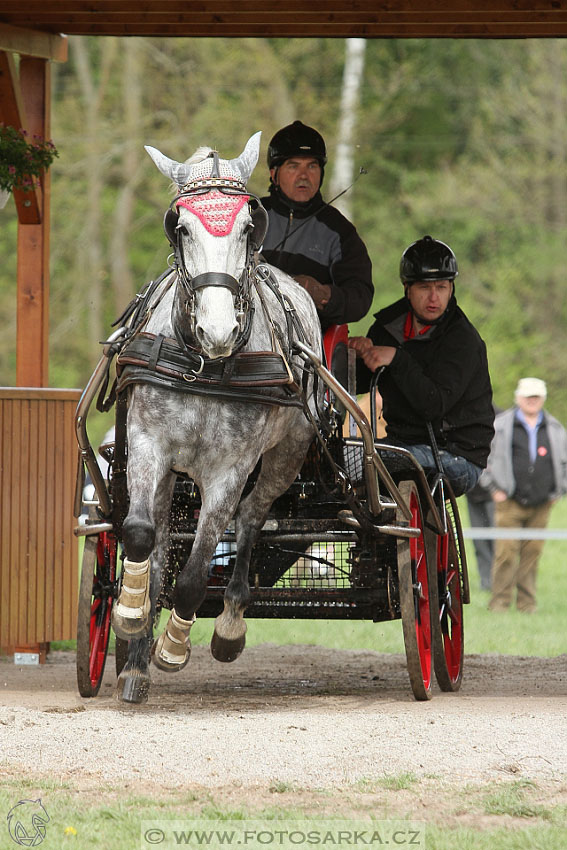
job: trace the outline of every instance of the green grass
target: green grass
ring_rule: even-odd
[[[512,817],[529,818],[541,818],[545,820],[552,820],[552,810],[539,804],[535,804],[526,799],[526,790],[534,788],[534,783],[530,781],[516,781],[488,794],[485,803],[485,813],[496,815],[508,815]]]
[[[451,828],[434,826],[426,828],[426,844],[427,850],[565,850],[567,839],[565,828],[557,826],[540,826],[521,829],[500,828],[481,831],[471,828]]]
[[[230,821],[260,821],[267,829],[275,821],[312,821],[315,827],[331,828],[334,821],[341,818],[378,824],[383,821],[426,823],[426,850],[565,850],[567,824],[565,807],[550,800],[548,791],[526,782],[495,782],[488,786],[471,786],[461,790],[433,780],[421,783],[409,774],[389,777],[389,782],[369,782],[366,786],[356,785],[341,790],[328,788],[302,789],[288,784],[258,792],[257,799],[240,798],[235,790],[228,795],[212,790],[174,791],[156,798],[133,793],[123,788],[112,789],[105,785],[75,790],[65,782],[0,780],[0,812],[6,814],[20,800],[40,798],[50,818],[42,848],[53,850],[69,847],[84,850],[132,850],[149,846],[141,841],[141,821],[156,821],[166,830],[168,821],[184,821],[184,829],[189,829],[193,820],[210,820],[212,829]],[[0,847],[5,850],[12,845],[3,816],[0,820]],[[275,795],[286,796],[280,802]]]
[[[567,643],[563,626],[567,619],[567,541],[550,540],[546,542],[540,563],[538,582],[538,611],[532,615],[522,614],[513,609],[500,613],[488,612],[489,593],[481,591],[472,541],[467,541],[466,548],[471,589],[471,603],[465,609],[465,649],[467,654],[498,653],[525,656],[556,656],[567,652]],[[339,649],[365,649],[387,653],[404,653],[401,623],[397,621],[378,623],[363,621],[291,620],[265,620],[255,619],[248,622],[247,645],[251,646],[265,643],[321,645]],[[212,620],[198,618],[191,635],[194,645],[208,644],[213,630]],[[563,499],[555,505],[551,516],[550,527],[567,529],[567,500]],[[53,643],[53,648],[74,650],[75,645],[73,641]],[[464,525],[468,524],[466,501],[461,499],[459,505]]]

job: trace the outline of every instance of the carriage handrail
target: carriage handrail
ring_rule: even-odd
[[[79,400],[75,417],[75,430],[80,452],[80,463],[85,465],[90,475],[98,498],[101,511],[104,517],[110,516],[112,505],[108,490],[93,449],[90,443],[86,427],[87,418],[92,402],[99,390],[108,369],[108,359],[113,355],[115,346],[118,340],[124,335],[126,328],[122,326],[110,335],[103,348],[103,354],[93,372]],[[80,515],[80,505],[75,504],[75,517]],[[81,469],[80,467],[78,481],[81,477]],[[78,498],[76,493],[76,503]]]
[[[435,527],[435,531],[442,535],[446,533],[446,521],[445,516],[441,517],[433,496],[439,482],[437,479],[435,485],[432,489],[421,465],[412,453],[408,449],[386,443],[380,442],[379,447],[380,450],[395,453],[408,460],[413,469],[418,479],[418,484],[422,493],[427,501]],[[443,492],[443,481],[441,487],[442,497],[439,503],[443,505],[443,515],[445,511],[445,504]],[[379,457],[378,452],[375,457]]]
[[[302,342],[297,340],[296,344],[300,351],[311,361],[319,376],[338,398],[353,418],[359,428],[363,443],[363,466],[368,495],[369,508],[374,515],[378,515],[385,506],[381,501],[378,483],[378,476],[383,482],[405,518],[409,522],[412,518],[411,512],[402,497],[383,461],[376,452],[373,432],[366,416],[356,401],[324,365],[319,357]]]
[[[334,376],[324,366],[321,360],[313,350],[297,339],[296,345],[300,352],[311,361],[317,373],[326,385],[337,397],[351,415],[359,427],[363,443],[363,463],[364,473],[367,485],[369,507],[373,515],[378,515],[381,511],[380,497],[377,477],[374,471],[374,466],[372,458],[374,453],[374,441],[371,428],[367,418],[356,402]],[[412,517],[408,510],[407,515],[408,522]]]
[[[356,422],[362,437],[364,474],[369,498],[369,506],[373,514],[378,514],[386,506],[380,498],[377,476],[388,490],[406,520],[411,521],[411,513],[390,473],[376,449],[373,430],[366,416],[356,401],[326,368],[316,354],[303,343],[298,341],[297,346],[304,355],[311,361],[319,376],[338,398]],[[381,442],[379,449],[391,451],[407,459],[417,477],[430,511],[429,517],[437,533],[444,534],[446,530],[422,467],[408,449],[387,444]]]

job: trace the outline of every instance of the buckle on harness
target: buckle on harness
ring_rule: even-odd
[[[192,374],[187,373],[183,373],[182,378],[189,383],[193,382],[197,380],[197,376],[201,374],[204,368],[205,362],[204,358],[201,355],[197,354],[201,362],[199,368],[191,370]]]

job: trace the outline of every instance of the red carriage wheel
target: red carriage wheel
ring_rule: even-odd
[[[431,699],[432,659],[431,636],[431,612],[427,555],[423,533],[423,516],[416,485],[413,481],[402,481],[399,486],[400,494],[412,512],[411,526],[422,529],[419,537],[409,538],[398,538],[398,573],[400,596],[400,605],[408,671],[410,682],[414,697],[419,700]]]
[[[102,532],[98,535],[86,537],[82,563],[82,568],[79,595],[77,637],[77,653],[76,658],[78,687],[82,697],[95,697],[101,686],[110,638],[110,621],[116,583],[117,542],[112,532]]]
[[[408,671],[413,694],[417,700],[431,699],[432,670],[432,633],[427,556],[423,531],[424,523],[417,487],[413,481],[402,481],[399,486],[400,492],[412,515],[411,525],[423,530],[419,537],[410,539],[398,538],[397,549],[399,588],[400,605]]]
[[[447,533],[441,536],[428,532],[428,549],[432,571],[431,584],[432,608],[439,614],[433,617],[433,651],[435,675],[440,688],[444,691],[457,691],[460,687],[462,679],[464,652],[463,606],[464,598],[464,569],[461,555],[463,549],[455,500],[451,493],[446,496]]]

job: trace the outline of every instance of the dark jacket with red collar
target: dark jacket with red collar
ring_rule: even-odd
[[[453,295],[442,321],[410,340],[403,337],[409,306],[405,297],[376,314],[376,320],[367,334],[374,344],[397,347],[393,361],[380,375],[378,387],[383,399],[383,412],[389,438],[413,445],[430,443],[426,421],[431,421],[439,447],[485,468],[494,431],[493,420],[492,391],[487,361],[486,346],[476,330],[458,306]],[[359,359],[357,390],[368,390],[372,374]]]
[[[260,199],[268,212],[269,226],[262,253],[266,261],[292,276],[301,274],[313,276],[320,284],[331,285],[331,296],[329,302],[319,313],[323,329],[334,323],[338,324],[351,322],[364,318],[371,306],[374,292],[371,262],[366,248],[355,228],[337,209],[324,203],[319,191],[309,203],[292,203],[271,186],[270,196]]]

